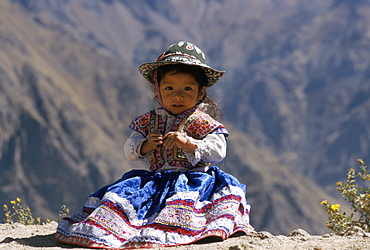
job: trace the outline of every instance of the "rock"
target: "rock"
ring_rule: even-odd
[[[243,250],[250,249],[254,249],[254,246],[250,244],[238,244],[240,245],[230,246],[228,250]]]
[[[355,226],[353,226],[353,227],[348,230],[348,231],[344,233],[344,236],[364,236],[365,232],[364,231],[361,227]]]
[[[261,238],[262,239],[272,238],[274,237],[270,232],[264,231],[260,231],[262,232],[257,232],[257,237]]]
[[[311,235],[309,233],[302,229],[296,229],[294,230],[289,234],[286,236],[291,237],[295,237],[299,236],[308,237]]]

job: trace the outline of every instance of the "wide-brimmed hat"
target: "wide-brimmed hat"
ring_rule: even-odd
[[[224,75],[225,71],[220,71],[213,68],[207,65],[204,53],[196,46],[189,42],[184,41],[180,41],[171,45],[166,51],[161,54],[155,62],[144,63],[139,67],[139,71],[150,83],[154,84],[154,79],[153,75],[157,68],[164,65],[173,64],[182,64],[198,66],[202,67],[208,80],[208,84],[207,87],[211,86],[215,83]]]

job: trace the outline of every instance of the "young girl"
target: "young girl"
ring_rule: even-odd
[[[116,182],[100,189],[89,197],[82,211],[62,220],[57,229],[56,239],[62,242],[90,247],[105,248],[141,248],[179,245],[192,243],[210,236],[214,236],[224,239],[236,233],[247,233],[254,229],[249,224],[250,207],[245,198],[246,187],[235,178],[212,165],[223,160],[226,154],[226,141],[228,133],[225,127],[213,118],[219,114],[218,106],[207,96],[207,88],[213,85],[225,73],[206,66],[205,57],[199,48],[188,42],[179,42],[172,45],[154,62],[142,64],[139,68],[140,72],[154,87],[160,107],[134,119],[129,127],[134,131],[126,142],[124,150],[129,160],[148,160],[149,170],[133,170],[125,174]]]

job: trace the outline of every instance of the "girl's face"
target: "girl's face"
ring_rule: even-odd
[[[163,77],[159,83],[159,92],[164,106],[167,110],[173,114],[179,114],[195,106],[199,100],[203,98],[206,88],[206,87],[200,88],[194,77],[188,74],[184,73],[177,73],[167,72]]]

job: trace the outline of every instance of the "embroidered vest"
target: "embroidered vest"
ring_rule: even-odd
[[[178,131],[182,133],[185,133],[189,136],[195,139],[202,139],[215,130],[220,129],[222,133],[229,134],[223,125],[212,118],[207,114],[194,107],[176,116],[175,120],[172,125],[170,131]],[[154,171],[163,167],[166,161],[171,167],[180,167],[190,169],[197,167],[203,167],[208,165],[208,163],[200,161],[196,166],[192,166],[185,156],[181,149],[175,147],[168,149],[161,145],[153,152],[152,157],[149,161],[150,165],[150,171]],[[166,120],[160,115],[156,114],[155,110],[151,110],[151,111],[134,119],[131,124],[130,128],[142,134],[146,137],[148,136],[150,132],[155,130],[164,135],[166,128]]]

